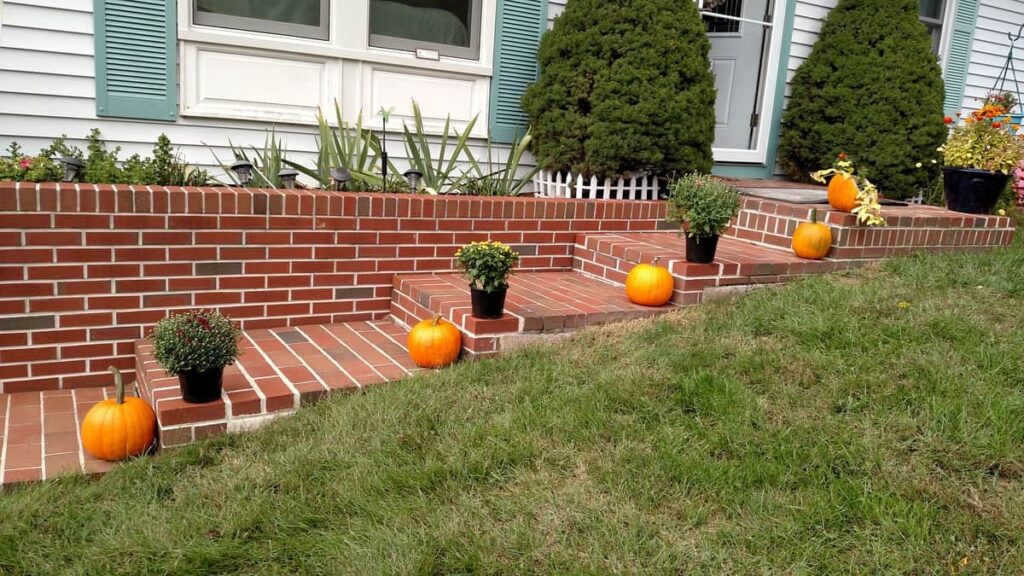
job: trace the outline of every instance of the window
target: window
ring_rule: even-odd
[[[403,50],[431,49],[442,55],[475,60],[479,58],[480,22],[481,0],[370,0],[370,46]]]
[[[326,40],[329,38],[329,0],[193,0],[193,16],[195,24]]]
[[[732,18],[741,18],[742,10],[742,0],[704,0],[703,15],[703,20],[709,34],[738,34],[740,30],[740,21]],[[726,16],[727,18],[718,17],[714,15]]]
[[[946,0],[919,0],[920,20],[926,27],[932,39],[932,49],[934,53],[940,54],[942,38],[943,26],[946,15]]]

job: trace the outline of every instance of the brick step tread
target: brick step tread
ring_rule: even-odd
[[[686,262],[685,238],[674,232],[655,232],[651,233],[623,233],[580,236],[577,241],[575,257],[626,273],[637,263],[650,263],[656,258],[676,276],[681,278],[744,277],[823,273],[845,268],[847,262],[828,258],[821,260],[807,260],[798,257],[788,249],[769,246],[726,236],[720,237],[714,263],[699,264]]]
[[[470,288],[464,276],[454,273],[395,276],[391,313],[406,323],[421,317],[436,313],[442,314],[458,326],[470,337],[517,333],[534,333],[560,331],[660,313],[670,308],[651,308],[630,303],[622,288],[585,276],[570,270],[545,272],[525,272],[513,274],[510,278],[504,317],[496,320],[484,320],[472,317]]]
[[[69,474],[96,474],[105,472],[117,464],[100,461],[85,453],[81,445],[79,433],[81,422],[88,410],[96,403],[113,396],[113,387],[95,388],[0,393],[0,484],[4,485],[43,480]]]
[[[189,404],[182,399],[178,379],[167,375],[154,359],[152,342],[146,340],[136,341],[136,357],[142,393],[153,405],[157,413],[161,432],[161,443],[164,447],[186,444],[200,437],[256,423],[270,415],[291,412],[302,404],[334,391],[354,391],[371,385],[402,379],[418,371],[405,348],[407,332],[390,321],[362,321],[336,324],[318,324],[244,331],[240,342],[241,354],[235,365],[224,368],[222,399],[206,404]]]

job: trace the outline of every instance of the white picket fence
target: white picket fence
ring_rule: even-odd
[[[542,170],[534,177],[535,195],[539,197],[585,199],[653,200],[659,199],[659,180],[655,175],[638,175],[627,178],[621,177],[614,180],[609,178],[599,179],[595,176],[587,177],[567,173]]]

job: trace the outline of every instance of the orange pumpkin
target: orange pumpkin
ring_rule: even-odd
[[[855,177],[851,174],[844,172],[836,172],[829,183],[828,190],[828,200],[830,205],[836,210],[849,213],[858,205],[857,197],[858,191],[858,186]]]
[[[792,248],[797,256],[801,258],[818,260],[824,258],[830,250],[832,239],[831,231],[827,224],[817,222],[817,208],[811,211],[811,221],[799,224],[792,238]]]
[[[115,378],[115,398],[102,401],[93,406],[86,414],[81,427],[81,437],[83,448],[97,458],[110,461],[119,460],[143,453],[151,447],[155,437],[156,417],[150,406],[142,399],[135,397],[125,398],[121,373],[114,367],[109,367]]]
[[[652,264],[641,263],[633,267],[626,279],[625,288],[628,299],[633,303],[645,306],[663,306],[671,300],[674,289],[674,279],[666,267],[656,265],[660,258],[655,258]]]
[[[433,318],[421,321],[412,328],[407,339],[407,345],[410,355],[417,366],[425,368],[441,368],[452,364],[458,359],[462,348],[462,335],[458,328],[453,324],[443,319],[441,315],[437,315]]]

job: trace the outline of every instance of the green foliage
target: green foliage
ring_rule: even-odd
[[[539,81],[528,89],[522,101],[535,132],[534,150],[547,168],[601,176],[614,176],[651,171],[664,174],[711,170],[711,149],[715,124],[715,89],[708,56],[710,45],[695,3],[672,0],[571,0],[551,31],[543,37],[538,54],[541,70]]]
[[[494,241],[483,241],[471,243],[459,249],[455,255],[458,266],[466,273],[470,280],[472,286],[490,292],[497,289],[506,288],[508,284],[508,279],[515,265],[519,260],[519,255],[508,246],[500,242]]]
[[[401,178],[389,178],[388,186],[382,186],[381,169],[382,148],[379,137],[370,130],[363,127],[362,112],[358,116],[355,127],[343,121],[340,106],[335,102],[335,125],[331,125],[319,110],[317,116],[319,133],[317,163],[315,169],[284,159],[285,164],[316,180],[324,188],[332,186],[331,169],[338,167],[348,170],[353,179],[347,184],[348,190],[360,192],[365,191],[404,191],[407,187]],[[401,172],[389,161],[388,166],[390,174],[397,175]]]
[[[419,184],[423,189],[437,193],[442,193],[452,190],[459,177],[455,172],[461,161],[469,165],[469,172],[481,175],[480,167],[469,148],[468,138],[477,121],[477,117],[473,118],[461,133],[451,125],[450,115],[445,121],[436,158],[426,134],[421,111],[417,103],[413,100],[414,120],[413,131],[403,122],[403,129],[406,154],[411,168],[423,174]]]
[[[239,354],[238,341],[240,337],[240,331],[236,325],[216,311],[196,310],[183,313],[171,315],[157,323],[152,332],[155,359],[171,375],[177,375],[184,371],[197,371],[201,372],[233,364]]]
[[[523,156],[533,139],[529,129],[526,133],[518,142],[513,143],[505,163],[499,168],[495,169],[493,144],[488,139],[487,146],[487,160],[478,164],[479,168],[483,172],[483,176],[464,175],[455,187],[463,194],[482,196],[514,196],[519,195],[541,169],[538,165],[527,170],[522,167]]]
[[[939,168],[930,162],[945,139],[946,132],[943,122],[944,87],[941,70],[931,49],[930,37],[918,19],[918,3],[914,0],[841,0],[825,19],[820,36],[809,57],[797,71],[792,82],[792,97],[784,116],[779,152],[781,165],[792,179],[807,181],[811,172],[829,166],[838,154],[844,152],[859,159],[864,172],[886,197],[901,198],[915,195],[935,177]]]
[[[87,137],[87,156],[77,147],[67,144],[65,134],[55,139],[35,157],[23,156],[21,148],[15,141],[8,147],[8,157],[0,157],[0,180],[14,180],[38,182],[47,181],[63,181],[64,170],[59,160],[65,157],[85,159],[85,166],[79,177],[79,181],[93,183],[118,183],[142,185],[154,184],[168,186],[201,186],[207,184],[211,178],[207,172],[185,163],[175,154],[170,140],[165,134],[161,134],[154,148],[154,157],[145,159],[136,153],[122,162],[118,161],[119,147],[108,150],[99,130],[93,128]]]
[[[680,178],[671,184],[670,189],[669,210],[668,219],[682,224],[687,236],[704,236],[719,235],[727,229],[731,219],[737,215],[740,207],[740,193],[725,181],[706,174],[692,173]]]
[[[940,150],[943,154],[943,162],[946,166],[982,170],[1008,174],[1019,165],[1024,154],[1024,139],[1018,137],[1009,123],[1009,117],[984,118],[976,113],[975,117],[959,124],[951,131],[946,142]]]
[[[263,148],[249,147],[250,152],[246,152],[246,147],[234,145],[229,139],[229,147],[232,153],[232,162],[223,163],[211,146],[208,147],[225,174],[235,185],[241,185],[230,165],[235,161],[243,160],[249,162],[253,165],[252,176],[247,186],[253,188],[278,188],[282,187],[281,181],[278,175],[286,164],[285,154],[281,142],[277,137],[274,130],[270,130],[266,135]]]

